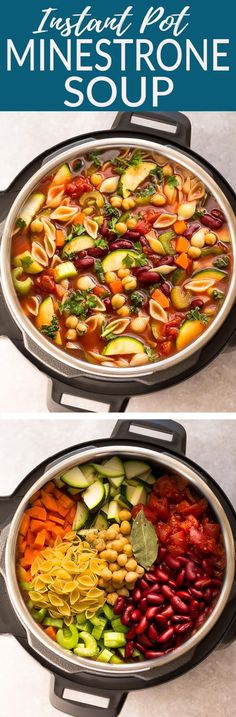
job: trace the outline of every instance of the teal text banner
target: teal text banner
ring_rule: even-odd
[[[81,110],[90,111],[113,110],[207,110],[211,111],[236,110],[236,32],[236,3],[230,0],[220,3],[213,0],[189,0],[189,4],[178,0],[167,0],[161,4],[148,0],[90,0],[59,0],[49,2],[41,0],[10,0],[3,4],[1,13],[0,48],[0,110],[29,111]]]

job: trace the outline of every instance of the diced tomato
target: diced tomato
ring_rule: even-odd
[[[173,348],[173,346],[172,341],[168,340],[166,340],[161,343],[158,348],[159,348],[160,355],[161,354],[167,356],[170,354]]]
[[[184,530],[179,530],[171,535],[171,536],[167,543],[168,551],[173,555],[177,555],[185,553],[187,548],[187,539],[186,534]]]
[[[165,545],[166,545],[169,538],[170,538],[171,532],[171,528],[170,526],[163,523],[159,523],[155,526],[156,532],[161,543],[162,543]]]
[[[190,529],[189,535],[190,541],[194,546],[201,550],[203,550],[205,545],[206,539],[203,533],[197,528],[193,526]]]
[[[135,231],[142,235],[143,235],[147,234],[150,230],[151,226],[148,222],[143,219],[139,219],[137,223],[135,229]]]
[[[200,516],[202,514],[206,511],[207,507],[207,501],[204,499],[200,499],[199,502],[198,502],[191,504],[186,501],[182,501],[182,502],[176,505],[176,511],[184,515],[188,515],[190,514],[196,517]]]
[[[206,519],[204,521],[203,519],[204,533],[204,534],[211,538],[214,538],[216,541],[219,537],[220,533],[220,525],[213,523],[208,522]]]
[[[54,280],[48,273],[44,272],[43,271],[35,280],[35,285],[40,293],[44,293],[48,294],[56,292],[55,291],[56,285]]]
[[[197,519],[192,515],[191,514],[186,517],[186,520],[180,523],[182,529],[183,528],[185,530],[188,535],[189,532],[191,527],[199,528],[199,524]]]
[[[81,176],[77,178],[76,178],[69,182],[66,186],[66,193],[73,198],[77,198],[81,197],[83,193],[88,192],[93,190],[94,188],[89,179],[85,177]]]
[[[179,329],[178,328],[173,326],[168,326],[167,324],[165,331],[166,329],[166,333],[168,337],[169,335],[172,339],[177,337],[178,333],[179,333]]]
[[[167,521],[170,515],[169,507],[168,503],[167,498],[158,498],[155,494],[151,494],[148,501],[148,507],[155,513],[156,519],[160,519],[162,521]]]
[[[147,519],[148,520],[154,524],[156,523],[156,516],[154,512],[147,506],[146,506],[141,503],[140,503],[135,506],[132,509],[131,514],[132,512],[132,517],[135,518],[140,511],[142,508]]]
[[[165,475],[157,480],[155,487],[155,494],[159,494],[161,497],[165,497],[170,500],[174,502],[178,502],[181,498],[181,494],[176,481],[172,479],[168,476]]]

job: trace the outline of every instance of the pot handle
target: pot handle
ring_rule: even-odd
[[[87,688],[83,685],[73,682],[68,679],[52,675],[50,694],[50,700],[53,707],[68,715],[72,715],[72,717],[115,717],[119,714],[126,699],[128,693],[108,690],[98,690],[92,687]],[[91,703],[85,703],[72,699],[64,698],[63,694],[66,689],[76,692],[84,692],[88,694],[87,691],[89,688],[89,694],[94,695],[94,703],[91,699]],[[96,705],[96,697],[101,697],[109,700],[108,707],[101,707]]]
[[[80,389],[78,391],[70,385],[58,380],[52,380],[51,385],[50,393],[48,393],[47,402],[48,408],[50,412],[65,412],[92,413],[101,410],[98,404],[103,404],[108,407],[108,411],[116,413],[124,412],[127,406],[129,399],[125,397],[101,394],[100,393],[96,400],[96,395]],[[76,405],[79,399],[86,401],[86,407]],[[88,402],[93,403],[93,407],[87,407]],[[94,407],[97,402],[97,408]],[[70,403],[70,395],[72,399]]]
[[[140,420],[128,421],[118,421],[112,433],[111,438],[125,439],[129,438],[138,441],[152,443],[156,446],[172,450],[180,454],[185,455],[186,449],[186,432],[183,426],[175,421],[169,420]]]
[[[184,147],[190,147],[191,139],[191,124],[187,116],[179,112],[165,112],[165,113],[157,111],[158,112],[119,112],[116,117],[111,129],[114,129],[124,131],[131,131],[149,135],[153,134],[157,139],[160,138],[170,142],[174,141]],[[150,121],[154,124],[154,127],[144,125],[138,122],[139,118]],[[167,125],[167,129],[160,128],[160,124]],[[168,130],[168,125],[175,128],[175,131]],[[157,125],[155,128],[155,121]]]

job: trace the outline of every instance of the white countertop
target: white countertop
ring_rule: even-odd
[[[115,116],[112,112],[87,113],[77,112],[63,113],[7,112],[0,115],[0,189],[6,188],[11,181],[24,165],[45,149],[61,141],[81,133],[110,127]],[[236,379],[236,361],[233,353],[222,353],[205,369],[186,381],[160,392],[134,398],[130,401],[129,410],[134,412],[171,411],[232,411],[236,408],[232,388]],[[2,339],[0,347],[1,353],[1,376],[5,376],[1,387],[0,412],[28,412],[32,413],[47,411],[47,401],[48,379],[23,357],[8,339]],[[188,114],[192,123],[192,148],[215,165],[224,175],[232,186],[236,187],[235,159],[236,147],[236,113],[197,112]]]
[[[195,669],[170,683],[130,694],[121,713],[122,717],[128,717],[132,714],[141,717],[220,717],[224,714],[228,717],[234,717],[236,700],[236,644],[224,650],[217,650]],[[34,421],[5,420],[0,423],[0,440],[1,460],[0,495],[10,494],[26,473],[47,456],[49,457],[59,450],[85,440],[93,440],[110,435],[115,423],[112,419],[101,420],[96,417],[78,420],[72,419],[66,420],[62,417],[59,421],[48,420]],[[1,717],[42,717],[56,717],[60,714],[49,704],[49,673],[24,651],[13,637],[0,637],[0,660],[1,670],[0,711]],[[235,436],[235,423],[231,421],[191,421],[182,421],[188,433],[187,455],[208,471],[220,484],[236,507],[236,487],[234,471],[236,457]],[[12,449],[14,435],[14,452]]]

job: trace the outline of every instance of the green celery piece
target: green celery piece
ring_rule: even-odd
[[[123,662],[123,660],[119,657],[117,656],[119,655],[113,655],[110,660],[110,663],[115,664],[122,664]]]
[[[31,614],[34,619],[37,623],[42,623],[47,613],[47,609],[46,608],[42,608],[38,610],[34,609],[31,610]]]
[[[56,638],[57,641],[60,646],[68,650],[74,649],[78,643],[79,638],[79,634],[77,629],[75,625],[71,624],[69,626],[65,628],[61,628],[57,631]],[[85,633],[81,633],[81,635],[83,634],[87,634]]]
[[[108,648],[117,648],[125,646],[126,642],[126,640],[125,636],[123,632],[105,631],[104,632],[103,636],[104,640],[104,646]]]
[[[96,656],[98,648],[97,643],[94,637],[90,634],[84,631],[80,633],[80,639],[83,640],[84,644],[80,643],[75,647],[74,652],[77,655],[81,657],[90,657],[92,658]]]
[[[97,661],[106,663],[110,662],[111,658],[114,656],[113,652],[109,650],[106,648],[104,648],[100,653],[97,659]]]
[[[90,621],[88,620],[87,619],[84,623],[77,625],[78,628],[80,632],[86,632],[91,633],[93,628],[93,627]]]
[[[107,623],[107,619],[101,617],[97,619],[99,619],[99,623],[95,624],[93,629],[92,632],[93,637],[97,640],[100,640],[104,630]]]
[[[103,612],[107,618],[110,622],[115,618],[115,615],[113,610],[106,602],[103,607]]]
[[[62,628],[63,626],[63,619],[58,618],[54,618],[46,617],[45,618],[43,621],[43,625],[47,626],[51,626],[59,628]]]
[[[86,622],[86,615],[84,611],[83,613],[77,614],[76,619],[77,625],[78,625],[82,624]]]
[[[23,581],[22,581],[18,584],[20,584],[21,589],[25,591],[29,591],[33,589],[32,583],[27,582]]]
[[[128,632],[128,628],[129,629],[127,626],[123,625],[119,617],[116,617],[116,618],[112,620],[111,625],[112,625],[112,629],[116,632],[120,632],[124,633]]]
[[[167,255],[173,255],[176,253],[171,244],[171,238],[172,240],[175,236],[175,232],[171,230],[159,235],[159,237],[158,238],[162,245],[164,250]]]

